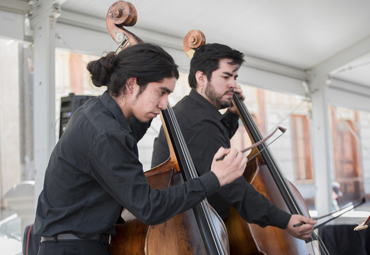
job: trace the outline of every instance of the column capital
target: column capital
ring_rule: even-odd
[[[309,91],[311,96],[316,93],[320,91],[323,92],[327,89],[332,82],[332,77],[331,79],[330,75],[321,75],[323,76],[315,77],[311,76],[308,81],[308,85]]]
[[[60,1],[45,0],[38,4],[34,6],[33,7],[29,14],[30,15],[31,27],[33,30],[39,24],[45,21],[45,19],[49,19],[50,23],[49,22],[50,28],[54,29],[53,28],[57,18],[61,15],[61,4],[66,0]]]

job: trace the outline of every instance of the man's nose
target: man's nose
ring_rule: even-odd
[[[166,96],[165,96],[159,101],[158,108],[162,109],[160,110],[165,110],[167,108],[168,96],[167,94]]]
[[[237,84],[235,80],[231,80],[228,85],[229,88],[234,89],[236,88]]]

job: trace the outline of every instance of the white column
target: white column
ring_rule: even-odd
[[[316,190],[315,205],[319,215],[323,215],[331,212],[332,203],[331,200],[331,186],[333,175],[332,144],[330,117],[328,110],[328,105],[327,96],[328,90],[326,82],[326,77],[312,78],[309,84],[312,104],[311,139],[312,146],[313,166],[314,175]]]
[[[34,81],[33,100],[34,104],[33,108],[34,118],[34,163],[36,175],[35,178],[35,205],[42,189],[45,171],[49,160],[50,154],[55,144],[55,67],[55,35],[54,26],[56,18],[60,15],[60,7],[56,4],[47,4],[47,1],[44,1],[42,9],[34,9],[38,12],[31,17],[31,24],[34,34]]]

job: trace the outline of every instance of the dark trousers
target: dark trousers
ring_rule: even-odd
[[[37,255],[38,249],[39,251],[40,239],[42,238],[35,236],[34,231],[33,224],[26,227],[24,233],[22,247],[23,245],[23,255]]]
[[[56,242],[50,241],[42,242],[38,251],[38,255],[111,255],[108,244],[97,241],[89,241],[91,240],[85,241],[77,240],[75,241],[60,241]]]
[[[354,224],[349,224],[347,225],[329,225],[323,226],[319,228],[319,234],[321,238],[327,249],[331,255],[370,255],[370,234],[369,229],[358,231],[352,231],[358,225]]]

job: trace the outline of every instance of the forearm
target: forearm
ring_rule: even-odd
[[[135,187],[129,190],[127,195],[120,197],[122,205],[140,220],[146,224],[151,225],[159,224],[166,221],[176,215],[192,208],[201,202],[208,196],[218,191],[220,187],[216,177],[212,172],[203,176],[186,182],[182,185],[175,185],[159,190],[154,190],[149,187],[144,187],[147,185],[139,185],[142,187]],[[130,202],[127,204],[127,197],[131,197]],[[141,192],[137,192],[138,189],[143,191]]]
[[[280,210],[277,206],[272,203],[265,197],[257,191],[255,190],[253,186],[246,182],[244,178],[242,177],[232,183],[221,188],[219,192],[223,198],[236,208],[239,213],[243,219],[250,223],[254,223],[264,227],[268,225],[278,227],[283,229],[286,228],[290,218],[290,214],[284,211]]]

